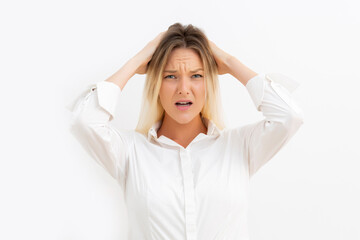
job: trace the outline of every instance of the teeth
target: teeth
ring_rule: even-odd
[[[175,104],[180,105],[189,105],[192,103],[188,102],[178,102]]]

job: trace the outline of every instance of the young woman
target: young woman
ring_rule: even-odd
[[[81,96],[74,108],[72,131],[94,159],[106,169],[117,181],[123,190],[128,211],[129,239],[179,239],[196,240],[223,239],[242,240],[249,239],[247,225],[248,187],[250,178],[287,143],[303,123],[303,115],[301,109],[294,103],[291,92],[297,87],[297,83],[281,74],[258,74],[241,63],[238,59],[218,48],[213,42],[209,41],[201,30],[190,24],[186,26],[176,23],[152,40],[120,69],[106,80],[96,83],[85,96]],[[257,110],[262,112],[264,119],[258,122],[231,129],[225,127],[221,118],[221,109],[218,78],[218,74],[230,74],[245,86]],[[146,74],[142,109],[137,128],[131,131],[120,131],[111,125],[119,98],[126,83],[135,74]],[[126,113],[121,113],[119,117],[126,117]]]

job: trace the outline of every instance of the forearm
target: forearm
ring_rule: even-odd
[[[121,90],[123,89],[127,82],[131,77],[135,75],[136,71],[140,65],[139,59],[138,61],[136,57],[134,57],[129,60],[116,72],[111,76],[104,81],[107,81],[112,82],[119,86]]]
[[[246,66],[235,57],[233,56],[229,56],[226,62],[226,63],[229,73],[237,79],[245,86],[250,79],[258,74]]]

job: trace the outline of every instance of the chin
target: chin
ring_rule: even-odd
[[[178,116],[182,114],[177,114],[177,116],[175,116],[174,115],[173,120],[180,124],[187,124],[192,121],[195,117],[196,116],[190,116],[186,114],[183,114],[183,116]]]

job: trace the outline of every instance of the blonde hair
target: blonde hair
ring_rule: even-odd
[[[195,50],[199,55],[202,61],[204,67],[205,83],[206,88],[205,93],[206,97],[204,106],[200,113],[202,117],[212,120],[220,130],[224,129],[225,125],[222,118],[223,112],[219,90],[219,86],[217,66],[207,38],[202,30],[192,25],[183,25],[179,23],[175,23],[169,27],[159,44],[147,66],[146,81],[144,86],[141,110],[139,120],[135,131],[146,135],[148,131],[152,126],[156,122],[163,119],[165,111],[160,102],[159,93],[162,81],[163,72],[170,54],[176,48],[186,48]]]

